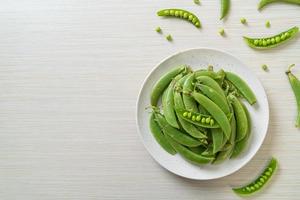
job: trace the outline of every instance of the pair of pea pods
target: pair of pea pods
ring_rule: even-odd
[[[188,161],[197,164],[204,164],[211,163],[216,164],[221,163],[227,159],[236,157],[245,150],[250,137],[251,129],[251,120],[246,108],[239,98],[245,98],[252,106],[256,101],[256,97],[245,81],[235,74],[231,72],[226,72],[222,70],[215,72],[212,68],[199,70],[193,72],[189,66],[181,66],[173,69],[161,77],[154,86],[151,95],[151,106],[154,108],[150,118],[150,129],[159,144],[168,152],[173,155],[177,152]],[[162,114],[157,104],[157,102],[162,97]]]

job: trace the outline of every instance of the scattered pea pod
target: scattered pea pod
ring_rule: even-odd
[[[244,36],[244,40],[247,44],[250,47],[256,49],[262,50],[266,49],[270,49],[278,46],[285,43],[293,38],[298,34],[299,30],[300,29],[296,26],[291,28],[276,35],[270,36],[271,37],[256,38],[252,38]]]
[[[230,5],[230,0],[221,0],[221,15],[220,20],[222,20],[228,13]]]
[[[150,97],[151,101],[151,105],[153,106],[157,106],[157,103],[164,90],[165,90],[174,77],[181,73],[189,70],[190,69],[186,66],[181,66],[176,68],[175,68],[160,78],[155,84],[151,92],[151,96]]]
[[[159,16],[170,17],[174,17],[184,19],[192,23],[195,27],[199,28],[201,27],[201,23],[197,16],[194,14],[186,10],[174,8],[170,8],[172,9],[164,9],[157,12],[158,17]]]
[[[259,191],[269,182],[276,171],[278,167],[278,163],[276,159],[274,158],[272,158],[269,162],[268,164],[260,175],[260,176],[250,183],[244,186],[231,189],[237,194],[243,196],[248,196],[253,194]]]
[[[293,74],[292,74],[291,70],[294,65],[291,65],[287,71],[286,72],[287,76],[288,74],[289,81],[295,96],[297,104],[298,112],[297,116],[296,123],[295,122],[296,127],[300,128],[300,80]]]
[[[260,10],[267,5],[275,2],[280,2],[293,4],[300,5],[300,0],[262,0],[259,2],[258,9]]]
[[[157,142],[159,143],[162,148],[166,150],[166,151],[172,155],[176,154],[176,152],[172,146],[169,143],[165,137],[165,136],[159,126],[155,120],[155,115],[156,114],[152,113],[150,119],[150,130],[152,133]]]
[[[226,79],[230,81],[239,91],[246,99],[250,104],[251,105],[255,104],[257,100],[256,101],[256,97],[251,89],[243,79],[242,79],[237,75],[231,72],[226,72]]]

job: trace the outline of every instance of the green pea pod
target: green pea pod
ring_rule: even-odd
[[[248,120],[244,109],[241,102],[233,95],[231,94],[230,93],[229,98],[232,102],[233,107],[236,119],[237,125],[237,129],[236,142],[238,142],[242,140],[247,135],[248,129]]]
[[[202,70],[198,70],[194,72],[195,76],[195,78],[199,77],[200,76],[207,76],[215,80],[218,80],[222,78],[220,75],[213,71],[211,71],[200,69]]]
[[[186,146],[191,147],[202,145],[202,142],[188,135],[169,125],[164,116],[158,113],[155,116],[157,120],[159,125],[164,133],[164,134],[169,136],[179,143]]]
[[[300,5],[300,0],[261,0],[258,6],[259,11],[260,10],[267,5],[275,2],[279,2],[293,4]]]
[[[202,132],[196,128],[193,124],[183,119],[182,118],[181,114],[177,111],[176,112],[177,116],[180,123],[182,127],[187,133],[196,138],[207,138],[207,137],[204,132]],[[174,98],[175,108],[177,108],[184,109],[184,105],[183,103],[181,94],[178,92],[174,92]]]
[[[166,90],[163,95],[162,102],[163,107],[163,111],[165,118],[170,125],[174,127],[179,129],[179,127],[176,116],[174,108],[174,99],[173,90],[175,85],[178,80],[182,78],[183,75],[181,73],[174,78]]]
[[[181,66],[176,68],[175,68],[170,71],[160,78],[155,84],[151,92],[151,105],[153,106],[157,106],[157,103],[164,90],[165,90],[170,83],[174,77],[181,73],[185,71],[187,71],[190,69],[186,66]]]
[[[230,0],[221,0],[221,15],[220,20],[222,20],[228,13],[230,5]]]
[[[292,74],[291,69],[295,65],[291,65],[286,73],[288,75],[289,81],[295,96],[297,104],[298,112],[297,118],[296,121],[296,127],[300,128],[300,81],[296,76]]]
[[[210,87],[202,84],[196,84],[197,88],[199,88],[204,95],[205,95],[215,103],[222,109],[225,114],[229,114],[230,112],[229,106],[226,98],[222,95],[217,92],[217,91]]]
[[[196,147],[189,147],[190,150],[197,154],[201,155],[206,149],[206,147],[204,146],[200,146]]]
[[[199,113],[189,112],[188,110],[182,109],[178,107],[175,107],[176,112],[180,117],[188,122],[189,122],[197,126],[207,128],[219,128],[219,126],[215,121],[212,116],[208,115],[201,114]]]
[[[223,131],[227,139],[231,138],[230,137],[231,132],[231,128],[229,120],[226,115],[215,103],[205,96],[199,93],[195,92],[192,93],[192,94],[196,101],[204,107],[209,112],[219,125],[220,127]]]
[[[171,138],[171,137],[168,136],[166,137],[169,142],[178,153],[185,159],[190,162],[194,164],[205,164],[209,163],[214,159],[213,157],[203,156],[193,152],[194,151],[189,150],[188,148],[181,145]]]
[[[278,161],[273,157],[269,162],[265,168],[262,172],[255,180],[248,184],[244,186],[231,189],[235,192],[235,193],[241,196],[249,196],[254,194],[259,191],[263,189],[266,184],[269,183],[272,177],[277,170],[278,166]]]
[[[251,89],[244,80],[239,77],[239,76],[235,74],[230,72],[226,72],[226,79],[230,81],[239,91],[246,99],[250,104],[251,105],[255,104],[256,102],[256,97]]]
[[[223,142],[225,135],[224,137],[222,129],[211,129],[212,138],[213,146],[213,154],[214,154],[220,151],[222,148],[224,144]]]
[[[192,112],[198,112],[198,109],[196,101],[191,97],[190,93],[194,90],[193,85],[194,78],[194,74],[190,74],[186,80],[183,85],[183,101],[186,109]]]
[[[155,117],[153,112],[150,117],[150,130],[152,133],[154,137],[160,146],[166,151],[172,155],[175,155],[176,153],[175,149],[171,146],[165,137],[165,136],[159,126],[155,120]]]
[[[249,140],[251,133],[251,120],[250,115],[245,105],[243,104],[242,104],[244,111],[246,114],[247,118],[247,122],[248,130],[245,137],[240,141],[236,143],[235,144],[232,155],[231,154],[231,158],[235,158],[239,155],[247,148],[249,141]]]
[[[221,95],[225,98],[226,98],[226,97],[223,90],[218,83],[219,82],[217,82],[213,79],[207,76],[199,76],[195,79],[197,79],[197,82],[208,86],[215,90],[215,91]]]

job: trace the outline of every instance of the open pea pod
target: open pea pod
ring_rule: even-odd
[[[183,119],[191,123],[201,127],[208,128],[219,128],[219,126],[212,117],[212,116],[188,111],[188,110],[175,107],[176,113]]]

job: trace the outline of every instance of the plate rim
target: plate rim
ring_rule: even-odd
[[[138,93],[137,99],[136,101],[135,118],[137,131],[140,139],[141,140],[143,145],[154,161],[159,164],[159,166],[170,172],[175,175],[188,179],[193,180],[215,180],[220,179],[233,174],[237,172],[250,162],[258,152],[263,144],[268,133],[269,126],[270,120],[270,110],[268,97],[265,89],[261,81],[251,68],[234,55],[225,51],[216,48],[198,47],[196,48],[190,48],[183,50],[179,51],[175,53],[165,57],[153,67],[143,80],[142,85]],[[263,136],[263,137],[259,146],[255,151],[252,156],[250,156],[247,160],[243,161],[240,167],[234,171],[230,173],[216,177],[208,178],[204,178],[185,176],[183,174],[175,172],[172,170],[166,167],[159,162],[158,161],[153,154],[153,152],[149,150],[148,146],[145,144],[145,140],[143,139],[142,134],[140,130],[140,126],[138,120],[139,103],[140,101],[142,92],[146,83],[155,70],[163,63],[168,60],[180,54],[189,52],[190,51],[194,51],[197,50],[203,50],[216,51],[230,56],[242,63],[246,69],[252,72],[256,77],[263,90],[264,94],[266,98],[267,114],[266,128],[266,132]]]

